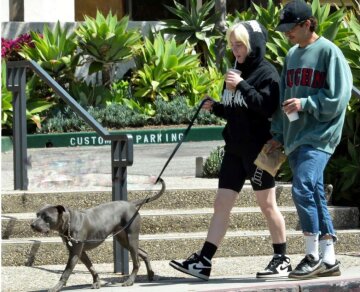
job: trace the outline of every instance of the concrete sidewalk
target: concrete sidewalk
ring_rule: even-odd
[[[169,261],[152,261],[151,264],[156,275],[153,282],[148,282],[144,265],[142,264],[135,284],[130,287],[122,287],[120,283],[126,280],[128,276],[113,274],[113,264],[93,264],[100,275],[102,287],[98,291],[118,291],[151,292],[156,291],[160,292],[211,291],[305,291],[317,292],[344,291],[360,292],[360,254],[357,255],[338,255],[341,265],[342,276],[336,277],[316,278],[309,280],[294,280],[286,278],[262,279],[255,278],[256,271],[263,268],[269,260],[269,256],[247,257],[213,258],[212,278],[208,281],[203,281],[179,272],[169,266]],[[2,291],[6,292],[37,291],[45,291],[56,284],[60,277],[65,265],[55,265],[51,266],[19,267],[2,267]],[[62,291],[91,291],[92,277],[83,264],[78,263],[66,286]],[[293,266],[300,261],[303,255],[290,255]]]

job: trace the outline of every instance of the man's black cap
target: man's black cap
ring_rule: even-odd
[[[312,10],[310,6],[306,4],[306,2],[302,0],[293,0],[286,4],[282,10],[280,12],[280,21],[277,27],[276,26],[276,30],[282,32],[286,32],[290,30],[297,24],[301,22],[306,20],[312,16]]]

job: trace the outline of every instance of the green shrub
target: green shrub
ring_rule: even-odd
[[[325,181],[332,184],[334,187],[333,203],[337,205],[345,205],[354,204],[360,207],[360,199],[359,195],[360,191],[360,99],[352,98],[348,107],[343,130],[342,139],[334,154],[330,160],[325,172]]]
[[[157,108],[155,116],[148,116],[137,110],[129,108],[127,105],[115,103],[102,107],[91,107],[93,106],[84,107],[102,126],[112,130],[120,129],[130,127],[141,127],[155,125],[172,125],[189,124],[195,113],[197,108],[188,106],[185,97],[178,97],[168,103],[160,98],[156,99],[155,104]],[[93,129],[86,125],[80,117],[68,107],[50,112],[52,113],[44,122],[42,128],[38,131],[42,133],[63,132],[86,131],[92,131]],[[221,124],[221,120],[207,112],[201,111],[195,123],[203,125],[210,124]]]
[[[188,8],[179,3],[174,0],[174,7],[165,5],[168,10],[178,18],[176,19],[169,19],[162,22],[164,28],[160,31],[163,33],[172,35],[178,44],[189,43],[200,56],[202,65],[205,66],[209,65],[209,62],[213,62],[215,61],[209,51],[211,40],[217,37],[222,37],[215,29],[215,25],[219,18],[219,14],[212,12],[215,5],[215,0],[203,1],[203,5],[198,9],[198,1],[194,0],[191,0]]]
[[[145,38],[144,45],[142,48],[142,52],[135,60],[137,65],[137,69],[134,73],[131,80],[133,87],[133,96],[144,102],[154,102],[157,97],[159,96],[167,101],[177,94],[177,87],[178,80],[183,73],[199,67],[198,55],[191,54],[186,43],[176,44],[175,39],[167,40],[160,34],[156,34],[154,38]]]
[[[111,10],[107,16],[104,16],[101,12],[97,11],[96,18],[85,16],[85,20],[75,32],[78,36],[78,41],[79,45],[82,50],[82,55],[86,58],[86,62],[90,62],[89,69],[89,74],[100,71],[102,71],[102,85],[109,87],[113,80],[112,72],[114,64],[131,59],[133,55],[138,53],[141,45],[141,35],[137,29],[128,29],[128,24],[129,18],[126,16],[118,20],[116,15],[112,15]]]
[[[221,164],[224,154],[224,146],[218,146],[216,149],[211,152],[209,156],[206,160],[203,167],[203,177],[210,178],[217,178],[219,175]]]
[[[26,60],[33,60],[39,63],[44,70],[46,71],[63,86],[68,82],[74,80],[75,70],[79,60],[79,56],[76,51],[77,49],[77,45],[75,37],[75,33],[70,33],[69,25],[62,28],[59,22],[57,22],[56,27],[51,31],[45,23],[42,34],[32,31],[30,32],[32,40],[32,46],[24,45],[20,53]]]

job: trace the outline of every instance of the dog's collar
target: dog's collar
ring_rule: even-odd
[[[77,243],[81,242],[72,237],[70,232],[71,222],[71,215],[69,211],[68,212],[69,216],[68,220],[67,229],[67,234],[63,233],[61,233],[64,237],[66,240],[67,244],[71,247],[73,246],[73,243],[71,242]]]

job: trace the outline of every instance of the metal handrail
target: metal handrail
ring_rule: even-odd
[[[61,98],[90,126],[105,140],[111,140],[112,191],[112,200],[127,200],[127,166],[131,166],[133,162],[133,139],[131,134],[111,134],[103,127],[72,97],[38,64],[34,60],[27,61],[10,61],[6,63],[7,67],[7,74],[6,85],[8,90],[12,92],[13,96],[13,150],[14,172],[14,189],[28,190],[28,178],[27,167],[28,163],[27,152],[26,98],[25,90],[26,86],[26,69],[30,68]],[[129,274],[129,263],[128,252],[123,249],[118,242],[114,238],[114,272],[121,272],[124,274]]]

